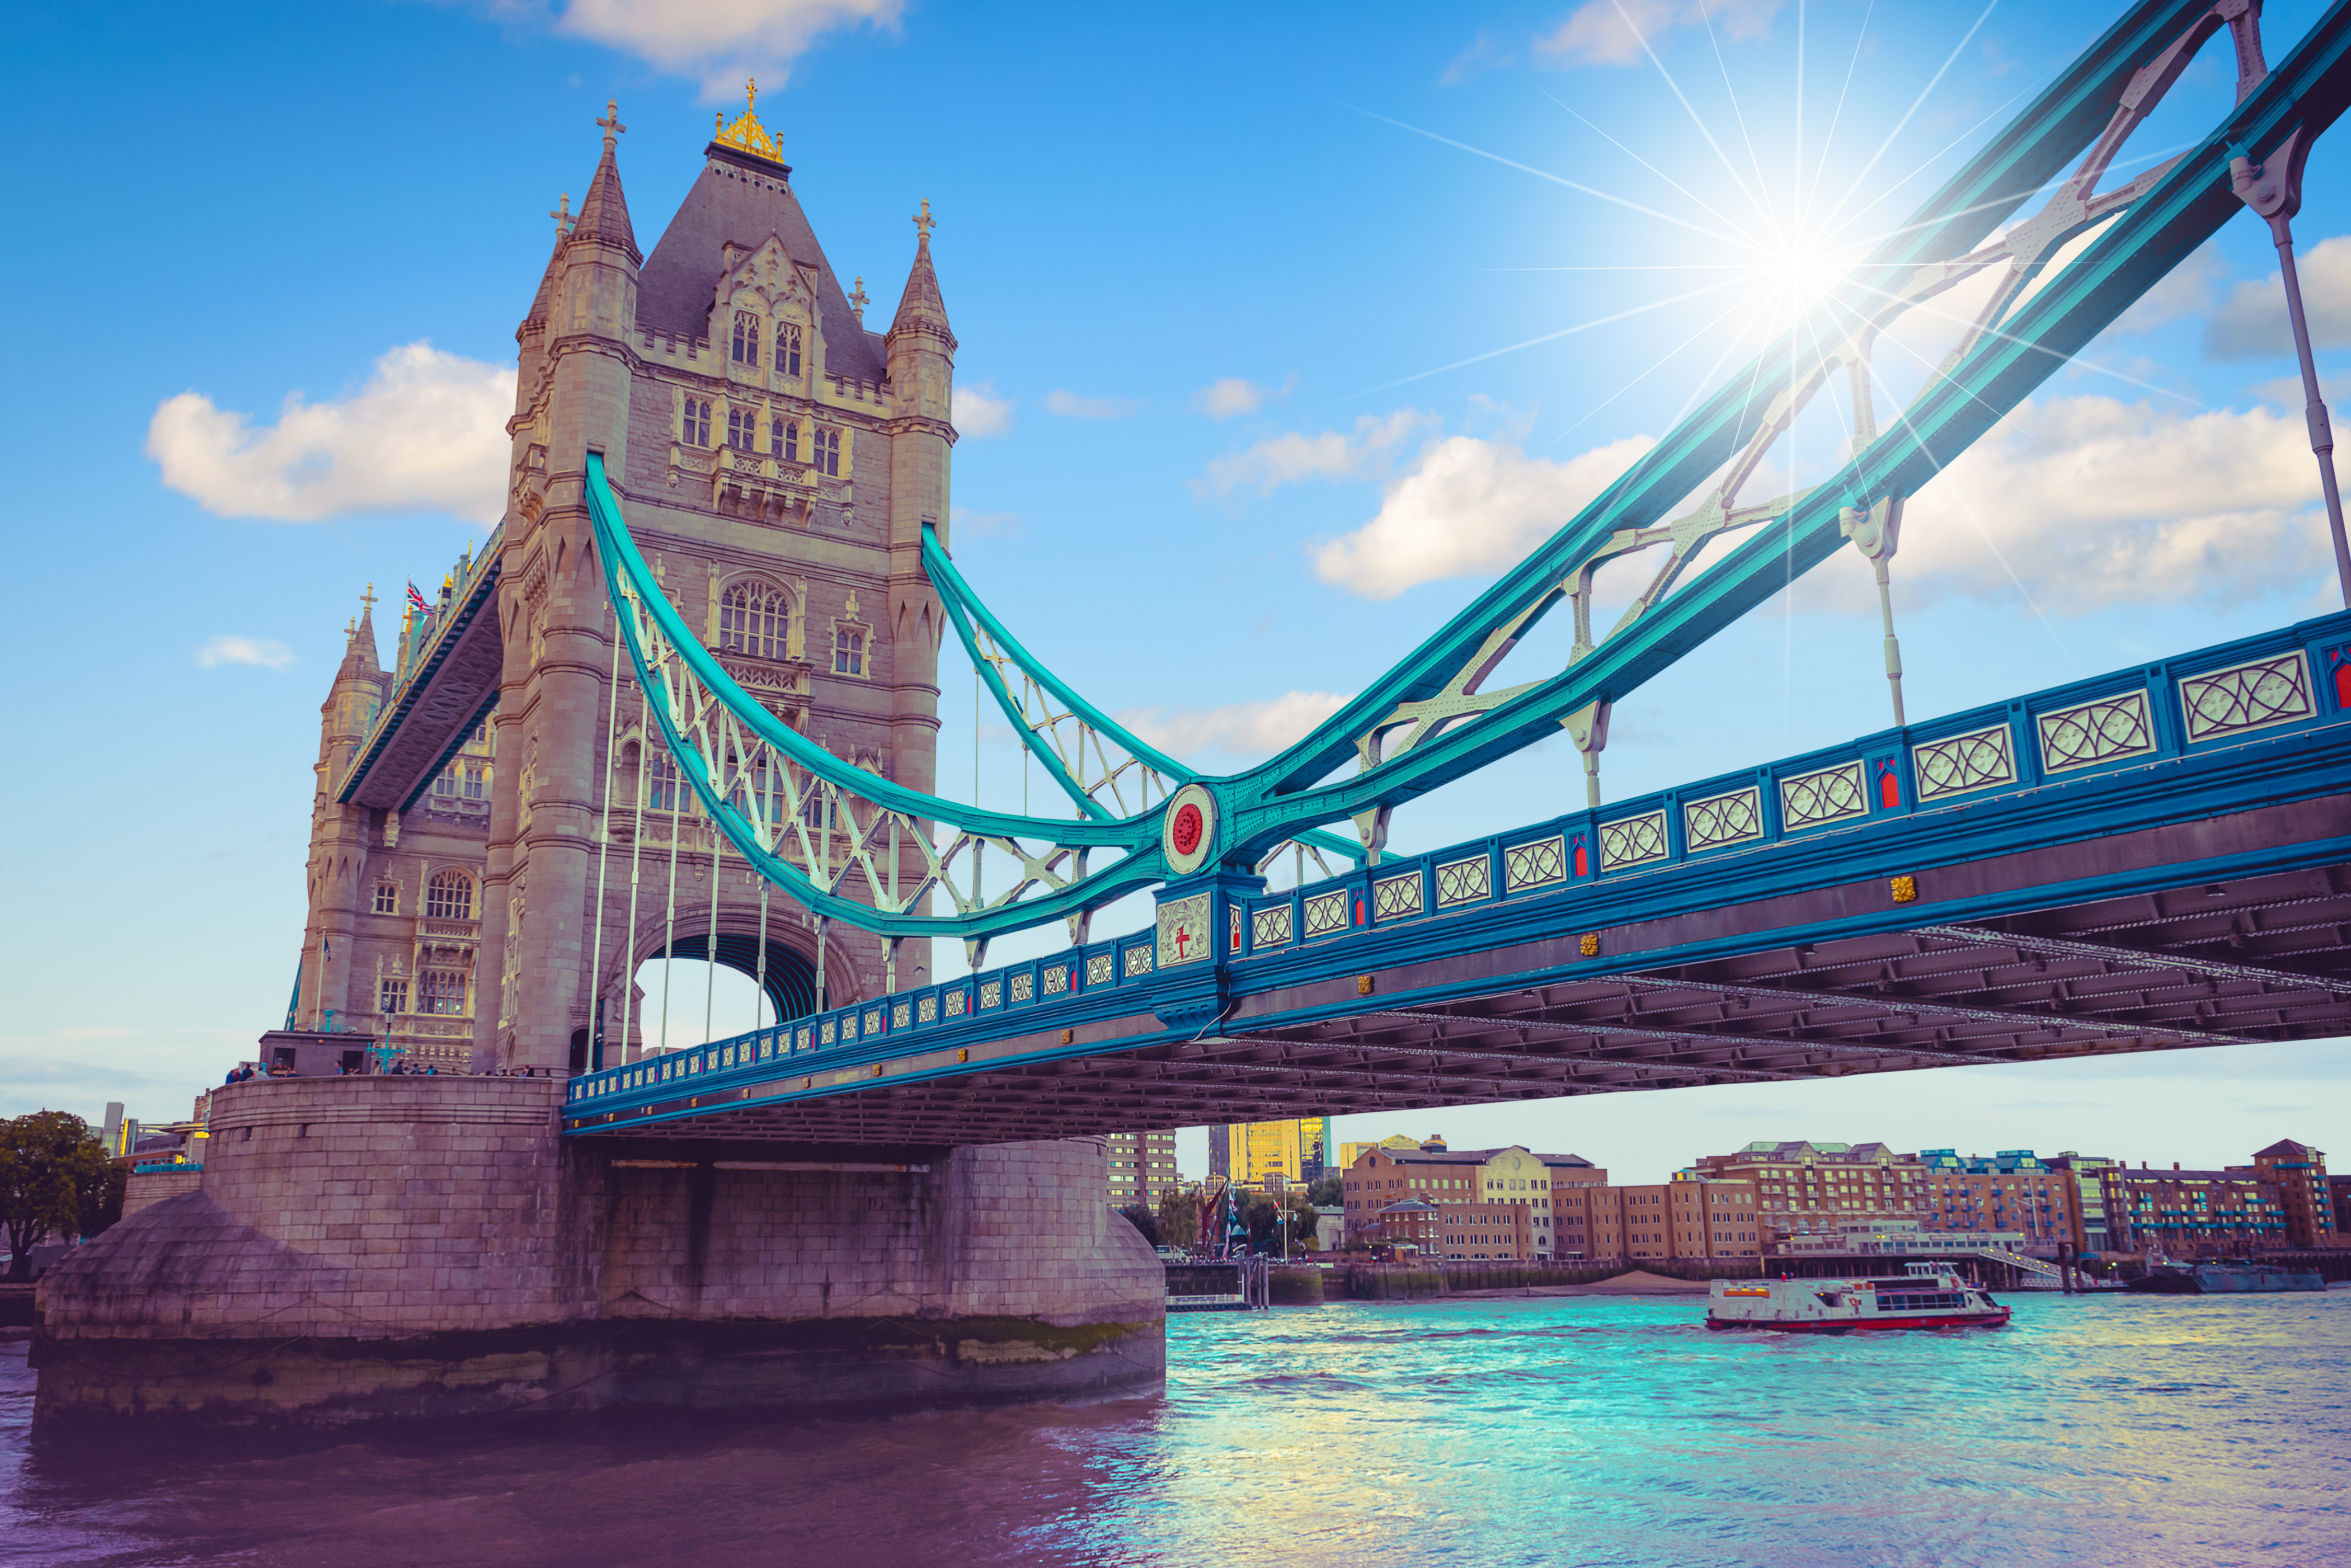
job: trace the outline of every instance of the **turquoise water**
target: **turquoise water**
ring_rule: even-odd
[[[33,1563],[616,1563],[1422,1564],[1926,1565],[2351,1563],[2351,1291],[2318,1296],[2072,1300],[2020,1294],[2009,1330],[1825,1338],[1706,1333],[1700,1300],[1580,1298],[1342,1305],[1173,1319],[1165,1398],[818,1424],[662,1420],[492,1437],[457,1429],[296,1450],[213,1445],[126,1455],[27,1440],[30,1385],[19,1343],[0,1365],[0,1562]]]

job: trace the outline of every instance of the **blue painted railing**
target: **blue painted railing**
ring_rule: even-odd
[[[1323,947],[1377,930],[1769,850],[1906,816],[1953,811],[2067,783],[2342,722],[2351,715],[2351,612],[2344,612],[1744,770],[1351,872],[1282,893],[1238,898],[1222,956],[1238,966]],[[831,1071],[887,1037],[976,1038],[1039,1030],[1076,1017],[1149,1010],[1144,993],[1162,989],[1153,928],[575,1078],[568,1098],[575,1105],[684,1082],[715,1088],[770,1075],[788,1059]],[[1102,992],[1130,994],[1103,1006]]]

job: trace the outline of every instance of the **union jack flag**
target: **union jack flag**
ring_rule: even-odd
[[[411,608],[420,615],[430,613],[430,608],[426,601],[412,580],[407,583],[407,601]]]

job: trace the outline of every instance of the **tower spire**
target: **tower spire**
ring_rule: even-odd
[[[756,115],[756,78],[747,80],[747,109],[741,116],[729,125],[722,110],[717,113],[714,141],[717,144],[730,147],[778,164],[782,162],[779,140],[765,128]]]
[[[926,198],[911,220],[917,230],[917,250],[898,309],[889,332],[893,336],[914,328],[929,328],[945,336],[952,348],[953,339],[929,250],[929,235],[936,225]]]
[[[610,100],[605,116],[593,122],[603,129],[602,150],[593,178],[569,233],[573,241],[602,242],[624,251],[632,265],[641,265],[643,258],[635,242],[616,162],[616,137],[628,129],[618,120],[616,100]]]

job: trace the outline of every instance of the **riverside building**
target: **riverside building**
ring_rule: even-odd
[[[2027,1249],[2053,1250],[2059,1242],[2077,1243],[2081,1233],[2071,1173],[2053,1168],[2028,1150],[2002,1151],[1992,1156],[1959,1156],[1953,1150],[1924,1150],[1917,1157],[1928,1171],[1926,1207],[1920,1217],[1926,1229],[1949,1234],[2017,1233]]]
[[[1688,1173],[1700,1178],[1742,1180],[1752,1184],[1761,1224],[1774,1240],[1785,1235],[1838,1229],[1847,1226],[1888,1226],[1903,1221],[1925,1222],[1927,1176],[1917,1155],[1898,1154],[1882,1143],[1799,1142],[1758,1141],[1730,1154],[1701,1156]]]
[[[1107,1199],[1111,1207],[1123,1208],[1138,1203],[1155,1210],[1162,1196],[1179,1186],[1176,1150],[1176,1134],[1171,1132],[1113,1133],[1106,1137],[1109,1163]]]
[[[1331,1118],[1319,1117],[1213,1126],[1209,1130],[1209,1174],[1238,1185],[1270,1189],[1288,1184],[1311,1183],[1325,1175],[1326,1151],[1334,1148]]]
[[[1541,1154],[1517,1145],[1496,1149],[1452,1150],[1435,1137],[1416,1147],[1399,1148],[1387,1144],[1366,1145],[1343,1176],[1343,1237],[1348,1245],[1391,1243],[1425,1233],[1435,1239],[1426,1249],[1462,1260],[1551,1260],[1560,1256],[1563,1212],[1555,1200],[1562,1187],[1605,1183],[1606,1174],[1578,1155]],[[1433,1211],[1426,1217],[1415,1210],[1386,1218],[1395,1205],[1416,1201]]]
[[[2294,1140],[2283,1140],[2255,1153],[2254,1174],[2273,1185],[2284,1221],[2284,1241],[2296,1249],[2335,1246],[2338,1233],[2323,1152]]]

